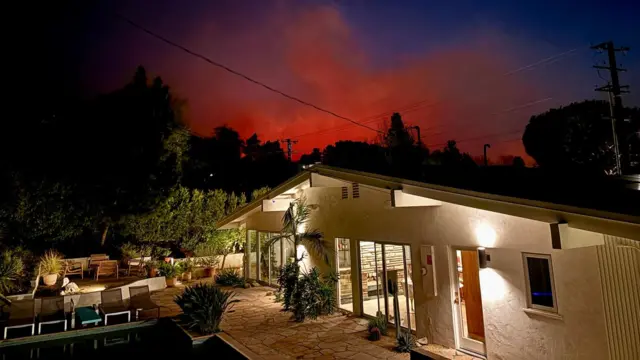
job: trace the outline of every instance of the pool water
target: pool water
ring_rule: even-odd
[[[113,360],[138,359],[151,360],[169,358],[174,356],[195,355],[204,355],[210,359],[245,359],[245,357],[239,354],[222,340],[215,338],[194,349],[181,331],[172,324],[160,323],[150,327],[125,330],[101,334],[50,341],[0,348],[0,360],[29,359],[108,359]]]

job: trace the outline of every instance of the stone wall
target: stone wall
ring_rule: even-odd
[[[404,294],[404,284],[405,280],[403,262],[403,253],[402,246],[392,245],[377,245],[378,254],[374,254],[374,243],[370,242],[360,242],[360,252],[362,288],[362,292],[363,300],[376,299],[376,281],[378,285],[378,293],[383,297],[383,280],[381,275],[382,269],[382,246],[385,246],[386,267],[387,271],[398,270],[398,287],[400,296]],[[379,274],[376,274],[376,255],[377,255],[378,269]]]

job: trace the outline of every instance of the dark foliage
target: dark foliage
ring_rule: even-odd
[[[279,286],[279,290],[278,292],[281,296],[282,301],[283,305],[283,310],[287,311],[291,309],[292,305],[292,297],[294,293],[297,284],[298,276],[298,272],[296,269],[298,268],[298,264],[294,263],[289,263],[281,268],[280,273],[277,279],[277,282]]]
[[[333,313],[336,308],[335,282],[326,279],[322,279],[317,268],[314,267],[307,273],[300,276],[291,298],[291,311],[296,322],[302,322],[307,318],[315,319],[319,316]]]
[[[531,117],[523,136],[523,143],[528,154],[533,157],[540,166],[558,172],[566,172],[578,169],[583,172],[600,173],[611,173],[615,167],[615,160],[613,146],[613,135],[608,102],[591,100],[572,104],[545,112],[541,114]],[[630,121],[617,121],[618,135],[623,151],[626,144],[632,169],[640,167],[640,108],[625,109],[625,117]]]
[[[225,286],[233,286],[242,287],[245,283],[245,279],[234,269],[226,269],[215,275],[215,280],[217,284]]]

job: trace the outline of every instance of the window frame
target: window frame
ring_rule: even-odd
[[[524,272],[525,276],[526,294],[527,308],[558,314],[558,307],[556,293],[554,276],[552,258],[550,254],[522,253]],[[544,259],[548,261],[549,267],[549,273],[551,285],[553,307],[535,304],[533,303],[529,270],[529,266],[527,260],[529,258]]]

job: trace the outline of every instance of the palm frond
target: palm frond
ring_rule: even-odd
[[[289,234],[282,234],[271,237],[264,242],[263,246],[267,247],[271,247],[275,242],[282,240],[289,240],[291,239],[291,235]]]
[[[295,215],[294,210],[295,202],[291,202],[293,203],[290,203],[289,207],[284,214],[283,217],[282,221],[283,225],[283,230],[288,230],[292,228],[295,233]]]
[[[304,232],[298,235],[302,243],[311,251],[316,255],[322,257],[325,263],[329,264],[331,252],[328,247],[323,236],[322,232],[316,229]]]

